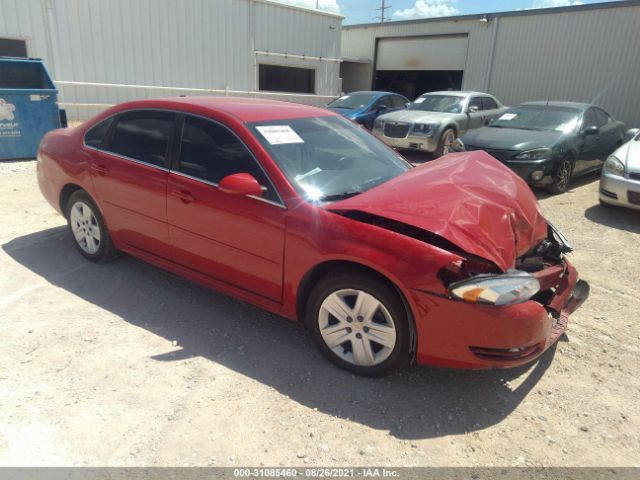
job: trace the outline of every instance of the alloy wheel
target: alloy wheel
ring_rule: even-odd
[[[451,130],[447,130],[444,135],[443,140],[443,155],[444,155],[448,154],[451,150],[451,146],[453,142],[455,139],[455,135],[453,131]]]
[[[565,191],[567,188],[570,181],[571,173],[571,163],[567,160],[563,160],[560,166],[556,175],[556,186],[559,191]]]
[[[356,289],[342,289],[332,293],[325,298],[320,307],[318,319],[320,333],[324,342],[335,355],[347,362],[360,367],[368,367],[377,365],[385,361],[391,354],[396,344],[396,327],[389,311],[382,302],[372,295],[364,291]]]
[[[85,252],[91,255],[97,253],[100,247],[101,235],[99,226],[95,215],[90,207],[85,203],[81,201],[77,201],[72,206],[70,212],[70,222],[72,231],[75,239],[81,249]]]

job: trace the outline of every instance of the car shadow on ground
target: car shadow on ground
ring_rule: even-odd
[[[640,212],[636,210],[619,207],[596,204],[588,208],[585,212],[585,217],[590,220],[605,226],[621,230],[625,230],[633,233],[640,234]]]
[[[459,371],[414,366],[409,370],[379,379],[357,377],[335,367],[323,358],[301,326],[244,303],[214,292],[127,256],[102,266],[88,262],[77,253],[65,228],[57,227],[13,239],[1,247],[9,257],[53,284],[119,317],[131,324],[177,343],[176,347],[167,346],[167,352],[149,351],[148,356],[156,361],[173,362],[194,357],[203,357],[265,384],[301,404],[324,413],[385,431],[397,438],[410,439],[437,437],[480,430],[499,423],[514,410],[533,389],[552,362],[555,349],[551,349],[533,365],[509,370]]]
[[[581,176],[571,180],[568,189],[566,193],[570,193],[574,189],[587,185],[595,181],[599,181],[600,177],[600,171],[596,171]],[[555,196],[557,195],[552,193],[543,188],[531,188],[539,201],[540,200]],[[597,197],[595,200],[597,201]]]

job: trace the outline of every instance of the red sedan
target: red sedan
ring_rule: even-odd
[[[383,375],[412,362],[460,368],[512,367],[533,360],[554,343],[566,328],[568,316],[588,297],[588,286],[564,256],[571,249],[565,238],[543,218],[533,194],[523,180],[484,152],[457,153],[415,168],[364,130],[328,110],[282,102],[199,97],[136,101],[115,106],[77,128],[52,131],[43,139],[38,156],[38,182],[47,201],[67,218],[70,232],[80,253],[90,261],[105,262],[124,252],[288,318],[304,322],[324,355],[340,366],[363,375]]]

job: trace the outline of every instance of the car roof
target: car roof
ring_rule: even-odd
[[[469,91],[455,91],[442,91],[426,92],[420,95],[421,96],[430,94],[437,95],[449,95],[465,97],[467,96],[476,95],[488,96],[494,98],[494,96],[485,92]]]
[[[574,102],[564,101],[548,101],[535,101],[525,102],[520,105],[524,105],[547,106],[564,107],[573,108],[581,110],[585,110],[594,105],[585,103]]]
[[[334,116],[338,115],[323,108],[283,101],[263,99],[257,99],[242,97],[187,96],[183,97],[174,97],[126,102],[118,105],[118,111],[133,109],[150,108],[158,109],[163,108],[203,114],[208,110],[214,112],[220,112],[234,117],[243,122],[253,122],[324,116]]]

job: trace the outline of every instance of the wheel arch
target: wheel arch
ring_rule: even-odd
[[[296,293],[296,314],[298,321],[304,324],[306,322],[305,315],[306,306],[313,287],[321,278],[330,273],[339,272],[353,272],[373,276],[393,289],[400,299],[408,319],[410,335],[410,354],[413,363],[417,349],[417,333],[414,316],[409,302],[406,296],[400,287],[386,275],[375,269],[362,263],[350,260],[333,259],[335,260],[327,260],[316,265],[306,272],[299,284]]]
[[[62,212],[64,217],[67,218],[67,205],[70,198],[73,193],[79,190],[85,191],[80,185],[73,183],[67,183],[61,190],[59,198],[60,211]]]

